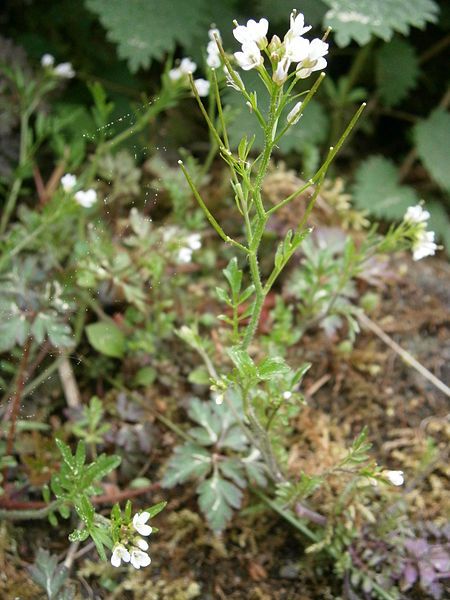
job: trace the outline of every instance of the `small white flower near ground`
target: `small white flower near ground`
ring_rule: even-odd
[[[85,208],[90,208],[96,203],[97,199],[97,192],[93,189],[89,189],[85,191],[81,190],[75,193],[75,199],[77,203]]]
[[[410,223],[426,223],[430,217],[430,213],[422,208],[421,204],[409,207],[406,212],[404,216],[404,221]]]
[[[194,80],[194,84],[197,92],[200,97],[204,97],[208,96],[210,88],[210,83],[208,80],[201,78]]]
[[[75,76],[75,72],[70,62],[66,62],[58,64],[55,68],[54,66],[53,72],[56,76],[61,78],[70,79],[74,77]]]
[[[399,470],[391,470],[386,472],[385,471],[385,475],[388,480],[395,486],[399,486],[403,485],[404,481],[404,476],[403,471]]]
[[[416,238],[412,244],[413,256],[413,260],[417,261],[427,256],[434,255],[438,247],[434,240],[435,238],[435,232],[423,230],[418,232]]]
[[[142,538],[136,538],[133,543],[141,550],[145,552],[146,551],[148,550],[149,546],[148,542]]]
[[[54,66],[55,60],[54,56],[48,53],[45,53],[41,58],[41,66],[45,68],[50,68]]]
[[[119,567],[122,561],[126,563],[130,562],[131,557],[129,552],[123,544],[118,543],[114,546],[111,558],[111,564],[115,567]]]
[[[145,511],[141,513],[136,513],[133,518],[133,527],[139,534],[143,536],[149,536],[152,532],[152,527],[146,524],[150,517],[149,513]]]
[[[151,559],[148,554],[136,548],[131,550],[130,557],[130,561],[133,567],[137,569],[148,566],[151,562]]]
[[[68,193],[72,191],[76,185],[77,181],[77,179],[75,175],[68,173],[61,178],[61,184],[64,190],[64,191]]]
[[[178,262],[186,264],[192,261],[192,249],[188,248],[181,248],[178,253]]]
[[[186,241],[190,249],[195,250],[196,250],[200,249],[202,245],[201,242],[201,238],[200,234],[196,233],[194,233],[189,235]]]

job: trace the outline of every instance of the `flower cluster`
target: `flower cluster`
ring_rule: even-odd
[[[125,563],[131,563],[132,566],[137,569],[148,566],[151,562],[151,558],[147,553],[149,546],[148,542],[140,536],[149,536],[152,532],[152,527],[146,524],[151,515],[147,512],[137,513],[133,516],[131,532],[129,529],[123,532],[123,539],[114,545],[110,563],[115,567],[119,567],[123,561]]]
[[[242,45],[241,51],[234,54],[237,63],[244,71],[262,67],[264,62],[263,51],[269,58],[273,67],[272,80],[280,86],[288,79],[290,66],[295,63],[295,77],[302,79],[309,77],[312,72],[324,69],[328,63],[324,57],[328,52],[328,44],[317,38],[310,41],[302,36],[312,28],[304,25],[304,15],[294,10],[290,17],[290,27],[283,40],[275,35],[269,43],[267,37],[269,23],[264,17],[258,22],[249,19],[246,26],[237,24],[233,32],[234,36]]]
[[[189,75],[194,73],[197,69],[197,65],[194,61],[187,57],[182,59],[177,67],[171,69],[168,74],[169,78],[174,82],[179,81],[187,83]],[[202,97],[208,96],[210,85],[209,81],[202,78],[194,79],[194,84],[198,94]]]
[[[55,65],[55,59],[53,55],[47,53],[42,56],[41,61],[41,66],[48,70],[57,77],[65,79],[70,79],[75,76],[75,72],[70,62],[66,62]]]
[[[178,261],[181,263],[187,263],[191,262],[192,258],[192,254],[194,250],[197,250],[201,248],[201,241],[200,234],[194,233],[188,236],[186,240],[187,246],[179,249],[178,256]]]
[[[417,205],[408,208],[403,219],[404,223],[411,229],[409,233],[412,241],[413,260],[417,261],[427,256],[434,255],[438,247],[435,242],[435,233],[432,231],[427,231],[427,224],[430,217],[430,213],[423,209],[421,205]]]
[[[211,27],[208,33],[209,41],[207,47],[207,56],[206,60],[207,64],[210,68],[219,68],[221,65],[221,60],[219,48],[216,40],[222,42],[221,37],[219,30],[213,27]]]
[[[80,190],[74,193],[74,197],[76,202],[81,206],[85,208],[90,208],[96,203],[97,199],[97,192],[91,188],[87,190]],[[76,176],[70,173],[66,173],[61,179],[61,183],[63,190],[67,193],[72,193],[77,184],[77,180]]]

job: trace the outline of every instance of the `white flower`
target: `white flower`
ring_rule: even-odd
[[[45,53],[41,58],[41,66],[45,68],[53,67],[55,60],[54,56],[48,53]]]
[[[300,119],[302,102],[297,102],[287,116],[287,122],[291,125],[295,125],[298,121]]]
[[[285,41],[285,58],[292,62],[299,62],[307,59],[309,53],[310,47],[310,41],[304,38],[298,37],[291,38],[287,38]]]
[[[75,186],[77,182],[77,178],[73,174],[67,173],[61,179],[61,184],[64,190],[64,191],[68,193],[72,191]]]
[[[222,40],[221,35],[219,30],[217,28],[213,27],[211,27],[208,32],[209,39],[215,43],[217,42],[215,42],[216,36],[221,43]],[[216,46],[217,48],[217,43]]]
[[[277,68],[273,71],[272,78],[276,84],[281,85],[287,80],[290,63],[290,60],[285,59],[278,62]]]
[[[151,562],[150,556],[144,552],[136,548],[132,548],[130,555],[130,561],[133,567],[140,570],[140,567],[144,567],[148,566]]]
[[[122,561],[126,563],[130,562],[130,552],[126,549],[124,545],[119,543],[114,546],[111,558],[111,564],[115,567],[119,567]]]
[[[283,394],[283,399],[288,400],[291,398],[292,394],[290,391],[285,391]]]
[[[418,232],[414,241],[412,245],[413,255],[413,259],[416,261],[421,259],[427,256],[434,255],[438,247],[434,241],[435,237],[435,232],[423,230]]]
[[[263,18],[258,22],[251,19],[248,21],[246,26],[237,25],[233,31],[234,37],[242,44],[253,43],[257,44],[260,48],[264,48],[267,44],[267,40],[266,36],[268,31],[268,19]]]
[[[178,253],[178,261],[182,263],[187,263],[191,262],[192,258],[192,249],[188,248],[181,248]]]
[[[133,543],[141,550],[143,551],[147,551],[149,547],[149,545],[147,541],[142,538],[136,538]]]
[[[196,63],[187,57],[182,59],[178,67],[174,68],[169,71],[168,75],[171,80],[176,81],[196,71],[197,67]]]
[[[304,26],[304,15],[301,13],[297,13],[295,9],[290,16],[290,28],[286,34],[285,39],[289,38],[302,36],[302,35],[310,30],[312,26]]]
[[[194,84],[198,94],[200,97],[204,97],[208,96],[210,88],[210,83],[208,80],[201,78],[194,80]]]
[[[189,58],[183,58],[180,63],[179,68],[182,73],[186,75],[193,73],[196,71],[197,67],[196,63]]]
[[[93,206],[97,200],[97,195],[95,189],[89,189],[85,191],[81,190],[75,193],[75,199],[78,204],[86,208],[89,208]]]
[[[207,46],[207,57],[206,61],[208,66],[211,68],[219,68],[221,64],[221,59],[219,50],[216,41],[210,41]]]
[[[263,58],[259,48],[255,42],[247,42],[242,45],[242,51],[234,53],[235,58],[239,65],[243,70],[250,70],[257,67],[261,66],[263,63]]]
[[[75,72],[70,62],[66,62],[58,64],[53,71],[56,76],[63,78],[69,79],[74,77],[75,76]]]
[[[141,513],[136,513],[133,518],[133,526],[138,533],[143,536],[147,536],[151,534],[152,530],[151,526],[147,525],[146,524],[150,517],[150,514],[147,512],[143,512]]]
[[[301,60],[297,66],[296,73],[297,77],[302,78],[302,79],[310,76],[312,72],[324,69],[328,63],[324,57],[328,52],[328,44],[317,38],[309,42],[309,46],[307,56]]]
[[[430,217],[430,213],[423,209],[421,205],[415,205],[417,206],[412,206],[408,208],[406,212],[404,217],[404,221],[410,223],[423,223],[427,222]]]
[[[399,470],[394,470],[385,472],[386,477],[392,484],[396,486],[400,486],[403,485],[404,481],[404,476],[403,471]]]
[[[200,234],[196,233],[195,233],[188,236],[187,241],[188,246],[193,250],[197,250],[201,248],[201,238]]]

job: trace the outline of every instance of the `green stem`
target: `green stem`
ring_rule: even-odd
[[[8,198],[6,202],[0,224],[0,235],[4,233],[9,222],[9,220],[15,208],[17,200],[23,181],[22,170],[26,162],[27,158],[28,130],[28,123],[30,114],[29,110],[22,111],[20,122],[20,139],[19,162],[18,166],[19,174],[15,179]]]
[[[0,509],[0,519],[16,521],[36,520],[45,518],[53,511],[58,507],[59,501],[54,501],[47,506],[40,509],[11,510],[5,509]]]

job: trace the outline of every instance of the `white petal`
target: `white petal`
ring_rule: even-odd
[[[112,554],[111,558],[111,562],[112,566],[117,567],[119,567],[121,564],[121,558],[116,551]]]
[[[138,546],[139,549],[143,551],[147,551],[149,547],[149,545],[147,541],[141,538],[137,538],[134,543]]]

